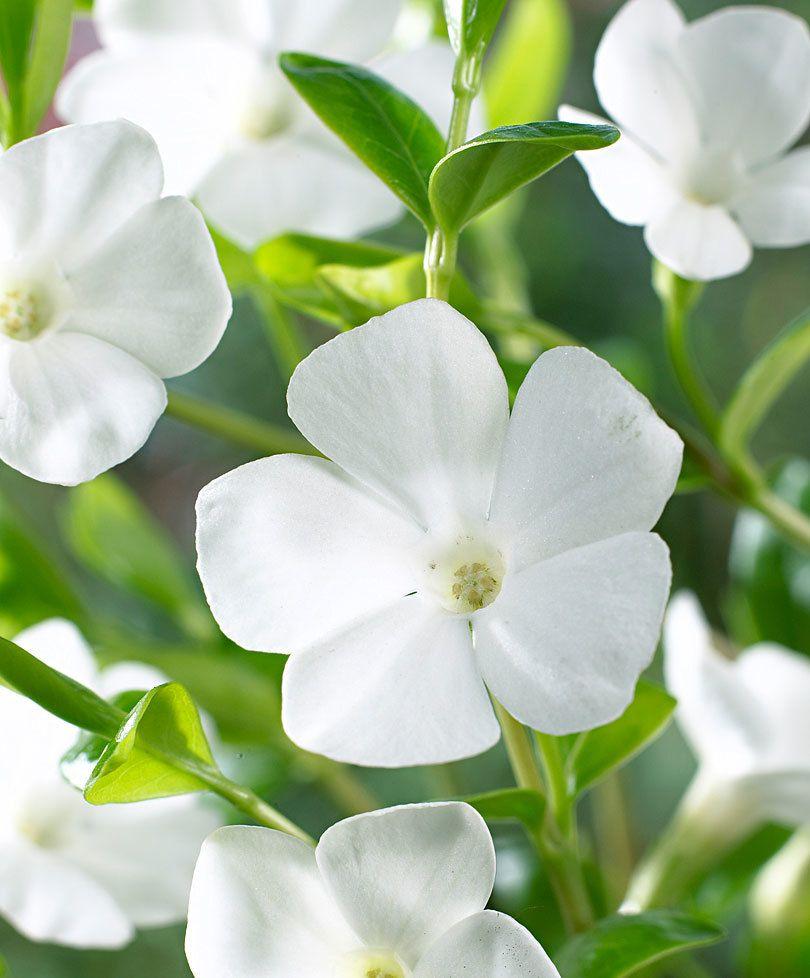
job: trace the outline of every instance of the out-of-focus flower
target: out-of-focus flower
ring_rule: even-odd
[[[85,481],[130,457],[144,443],[167,404],[163,379],[188,372],[209,356],[219,342],[230,314],[231,300],[201,213],[184,198],[161,198],[162,166],[155,144],[146,132],[129,123],[120,121],[57,129],[14,146],[0,157],[0,459],[29,476],[44,481],[71,485]]]
[[[711,280],[735,274],[749,265],[753,247],[790,247],[810,242],[810,147],[788,151],[810,122],[810,30],[802,18],[768,7],[730,7],[687,24],[673,0],[629,0],[609,25],[596,54],[594,80],[601,104],[623,132],[621,141],[597,154],[577,154],[601,203],[618,222],[644,226],[646,244],[655,257],[686,279]],[[596,117],[564,105],[559,116],[567,121],[594,122]]]
[[[492,890],[496,858],[487,826],[473,808],[461,803],[436,803],[394,808],[344,820],[326,831],[315,849],[282,833],[264,828],[232,827],[218,830],[204,843],[192,884],[186,950],[194,978],[217,978],[225,974],[294,978],[319,975],[353,978],[444,978],[451,974],[500,978],[560,978],[556,969],[532,935],[509,916],[484,909]]]
[[[386,766],[447,761],[487,750],[500,736],[488,690],[519,720],[556,735],[598,726],[618,716],[630,702],[638,675],[654,653],[670,583],[669,553],[660,538],[650,532],[674,488],[681,462],[682,442],[655,414],[648,402],[609,365],[583,348],[559,348],[541,355],[524,381],[510,419],[506,382],[493,352],[477,328],[445,302],[429,299],[410,303],[324,344],[298,366],[288,392],[289,415],[307,439],[333,461],[285,455],[249,463],[208,485],[198,499],[198,565],[210,606],[225,634],[247,649],[292,653],[283,678],[283,722],[289,735],[305,748],[350,762]]]
[[[666,685],[678,701],[676,719],[699,760],[699,770],[690,792],[688,804],[712,814],[725,837],[738,839],[766,820],[797,826],[810,821],[810,660],[776,644],[763,643],[750,647],[731,662],[717,648],[695,596],[680,592],[671,603],[664,628]]]
[[[136,927],[160,926],[184,919],[194,864],[202,841],[221,821],[196,795],[98,808],[86,803],[79,792],[60,777],[59,760],[77,738],[77,730],[13,691],[0,687],[0,783],[0,914],[29,939],[77,947],[115,948],[131,941]],[[98,672],[90,650],[74,625],[63,620],[48,620],[21,633],[15,641],[54,668],[107,696],[132,688],[149,688],[164,680],[154,669],[128,662]]]
[[[229,0],[188,0],[180,4],[151,0],[99,0],[93,12],[105,49],[82,60],[62,84],[57,106],[67,120],[85,122],[122,116],[144,126],[158,140],[171,191],[195,196],[210,221],[246,249],[289,230],[339,237],[353,237],[397,219],[402,209],[395,196],[326,130],[288,84],[276,63],[279,52],[295,49],[361,64],[381,52],[390,39],[402,0]],[[448,45],[431,44],[382,59],[371,66],[418,101],[427,99],[427,109],[449,118],[453,59]]]

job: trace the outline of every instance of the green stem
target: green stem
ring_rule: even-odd
[[[176,419],[240,446],[265,455],[284,453],[295,453],[311,455],[320,454],[305,440],[293,431],[254,418],[241,412],[215,404],[194,396],[176,391],[170,391],[166,413]]]
[[[803,513],[777,495],[763,483],[750,489],[749,504],[761,513],[790,540],[798,544],[806,550],[810,551],[810,519]]]
[[[538,769],[535,755],[527,731],[498,701],[493,699],[496,715],[500,724],[505,745],[517,786],[530,789],[545,795],[545,786]]]
[[[563,834],[567,837],[571,837],[573,826],[573,814],[562,757],[557,738],[540,732],[535,732],[535,740],[537,744],[545,776],[545,780],[549,790],[549,802],[552,814]]]

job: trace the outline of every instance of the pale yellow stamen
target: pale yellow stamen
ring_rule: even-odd
[[[20,340],[29,340],[39,334],[44,326],[44,312],[40,301],[33,291],[21,286],[14,286],[0,292],[0,331],[13,339]]]
[[[455,569],[453,576],[454,580],[451,589],[453,599],[457,602],[460,612],[479,610],[492,602],[500,591],[500,582],[488,565],[482,562],[464,563]]]

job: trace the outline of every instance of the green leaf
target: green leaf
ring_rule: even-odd
[[[82,729],[110,738],[115,736],[123,716],[122,712],[79,683],[50,667],[29,653],[8,640],[0,639],[0,678],[18,692],[37,703],[49,712]]]
[[[541,824],[545,810],[545,798],[538,792],[530,789],[518,788],[510,788],[467,797],[462,799],[477,810],[483,818],[489,821],[508,820],[517,820],[533,831]]]
[[[596,126],[552,121],[504,127],[487,132],[464,144],[439,161],[430,177],[429,195],[436,220],[445,232],[457,233],[473,219],[520,187],[540,176],[577,151],[598,149],[611,145],[619,138],[618,130],[605,124]]]
[[[111,583],[134,593],[156,604],[185,626],[193,634],[211,634],[213,627],[209,614],[186,566],[168,535],[129,488],[115,476],[108,473],[71,490],[64,520],[65,536],[76,555],[86,566]]]
[[[801,368],[810,360],[810,308],[781,332],[744,374],[724,412],[721,420],[720,437],[721,445],[728,454],[734,456],[744,451],[750,437],[769,409]]]
[[[71,40],[73,9],[73,0],[39,0],[37,17],[25,86],[26,96],[25,133],[34,133],[48,110],[61,77]]]
[[[444,8],[450,42],[457,55],[462,53],[468,57],[481,58],[494,32],[503,11],[506,0],[444,0]]]
[[[87,783],[84,794],[87,801],[96,805],[133,802],[207,790],[218,772],[195,705],[183,687],[177,683],[169,683],[152,689],[139,701],[102,754]]]
[[[505,19],[484,66],[483,89],[488,121],[492,127],[520,124],[528,120],[546,118],[555,113],[571,54],[572,27],[567,5],[563,0],[512,0]]]
[[[434,226],[428,194],[430,174],[444,151],[444,138],[428,115],[416,104],[380,77],[361,67],[298,53],[286,53],[280,57],[281,68],[299,93],[327,126],[335,132],[358,157],[391,189],[428,229]]]
[[[109,743],[109,738],[82,730],[76,741],[63,756],[60,763],[60,769],[64,778],[82,791]],[[112,705],[125,713],[129,713],[146,693],[146,690],[124,691],[110,699]]]
[[[676,700],[660,687],[643,679],[638,684],[634,700],[621,717],[610,723],[579,735],[567,759],[567,770],[573,796],[577,796],[609,772],[627,762],[638,753],[664,729],[676,705]]]
[[[35,0],[5,0],[0,6],[0,67],[10,100],[13,102],[22,97],[23,84],[26,73],[37,4]]]
[[[634,973],[644,966],[676,953],[716,943],[724,937],[723,930],[708,920],[678,912],[658,910],[636,915],[616,914],[600,920],[591,930],[570,940],[555,958],[555,962],[563,978],[617,978]]]

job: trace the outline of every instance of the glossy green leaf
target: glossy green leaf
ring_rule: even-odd
[[[740,381],[723,414],[720,430],[720,441],[725,451],[734,456],[744,450],[750,437],[769,409],[795,376],[810,360],[810,310],[806,310],[796,320],[783,330],[748,369]]]
[[[547,118],[555,114],[571,53],[572,28],[566,0],[511,0],[503,24],[496,37],[484,67],[483,88],[488,121],[492,128],[519,124],[529,120]]]
[[[64,778],[79,789],[83,790],[109,742],[109,738],[102,735],[81,730],[76,741],[60,760],[60,769]],[[110,699],[110,704],[127,715],[146,694],[147,690],[135,690],[120,693]]]
[[[471,57],[481,58],[494,32],[503,11],[506,0],[444,0],[444,8],[450,42],[456,54],[462,53]]]
[[[89,779],[84,793],[86,800],[92,804],[125,803],[207,790],[211,777],[218,777],[218,771],[196,708],[188,693],[179,683],[168,683],[149,691],[131,711],[111,742],[107,745]]]
[[[510,788],[477,795],[465,797],[464,801],[473,807],[488,821],[509,820],[516,820],[524,824],[531,830],[536,830],[541,823],[545,812],[545,798],[538,792],[530,789],[518,788]]]
[[[634,699],[623,715],[613,722],[583,733],[578,736],[567,759],[567,771],[572,794],[577,796],[605,775],[628,761],[637,754],[665,728],[676,705],[676,700],[662,688],[642,679],[638,684]]]
[[[34,133],[50,106],[61,78],[71,39],[73,12],[73,0],[38,0],[38,10],[25,86],[25,128],[27,133]]]
[[[110,738],[115,736],[124,714],[90,690],[67,676],[53,669],[29,653],[8,640],[0,639],[0,678],[18,692],[37,703],[47,711],[84,730]]]
[[[189,570],[166,532],[151,515],[132,491],[116,477],[108,473],[71,490],[64,520],[65,535],[76,555],[86,566],[105,579],[156,604],[195,634],[211,634],[214,626]]]
[[[0,7],[0,67],[9,97],[12,101],[22,96],[22,89],[27,67],[37,5],[36,0],[4,0]]]
[[[601,920],[590,930],[570,940],[555,957],[555,962],[563,978],[619,978],[632,974],[645,966],[670,955],[716,943],[724,937],[723,930],[708,920],[673,911],[657,910],[637,915],[612,915]]]
[[[434,223],[428,197],[428,183],[432,170],[444,152],[444,138],[428,115],[415,103],[380,77],[361,67],[298,53],[281,55],[280,64],[288,79],[326,125],[336,133],[346,144],[403,202],[430,229]]]
[[[439,161],[430,178],[429,196],[437,222],[447,232],[457,233],[470,221],[517,189],[540,176],[577,151],[596,150],[611,145],[619,138],[618,130],[605,124],[596,126],[552,121],[504,127],[487,132],[464,144]]]

